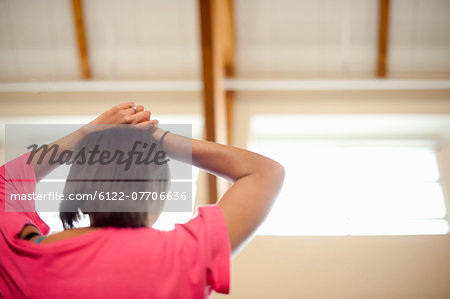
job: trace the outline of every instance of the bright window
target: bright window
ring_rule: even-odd
[[[286,169],[286,177],[283,189],[271,213],[257,233],[264,235],[397,235],[420,234],[444,234],[448,232],[445,201],[436,154],[436,142],[432,140],[399,139],[401,131],[410,137],[405,130],[391,126],[391,137],[388,129],[375,135],[378,120],[361,122],[359,117],[283,116],[283,121],[276,116],[254,116],[250,123],[249,149],[269,156],[283,164]],[[394,123],[398,123],[398,119],[390,119]],[[364,129],[371,131],[364,135]],[[400,126],[405,126],[404,119]],[[314,124],[321,124],[319,128]]]

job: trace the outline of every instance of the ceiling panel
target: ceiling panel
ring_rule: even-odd
[[[234,12],[237,77],[242,78],[288,79],[293,78],[359,78],[372,77],[375,73],[377,49],[378,0],[234,0]],[[117,80],[146,80],[199,79],[201,58],[199,29],[198,0],[84,0],[84,15],[89,59],[94,79]],[[80,79],[78,56],[72,13],[71,0],[0,0],[0,81],[35,81]],[[450,73],[450,0],[391,0],[391,28],[388,51],[388,75],[402,74]]]
[[[70,0],[42,0],[38,1],[16,0],[0,0],[0,80],[53,80],[78,78],[77,49],[75,45]]]
[[[200,42],[198,32],[199,26],[197,0],[167,0],[163,1],[155,0],[90,0],[84,1],[85,18],[89,50],[93,77],[103,79],[198,79],[200,66]]]
[[[354,74],[370,76],[374,72],[377,22],[377,1],[371,0],[345,0],[341,1],[327,0],[276,0],[235,0],[235,14],[238,76],[243,77],[253,77],[280,78],[304,76],[350,76]]]
[[[446,0],[393,0],[390,19],[391,25],[391,32],[390,36],[388,57],[389,61],[388,67],[390,73],[450,73],[450,1]]]

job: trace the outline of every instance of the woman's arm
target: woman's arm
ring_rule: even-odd
[[[58,145],[58,152],[61,153],[65,150],[70,150],[74,148],[78,141],[82,139],[85,135],[89,133],[94,126],[90,127],[90,125],[105,124],[135,124],[143,122],[153,123],[155,122],[150,120],[151,115],[150,111],[144,111],[144,108],[141,104],[135,107],[136,111],[132,108],[135,104],[131,101],[126,103],[122,103],[115,106],[103,113],[87,125],[72,133],[48,145],[49,148],[54,145]],[[48,163],[51,155],[45,155],[42,161],[38,162],[40,155],[38,154],[33,157],[32,161],[34,167],[36,180],[39,181],[53,170],[59,166],[59,163],[53,164]]]
[[[246,150],[224,145],[192,139],[169,133],[163,139],[163,148],[171,158],[183,161],[190,161],[191,157],[186,156],[186,152],[190,154],[192,148],[192,164],[209,172],[229,180],[234,183],[230,189],[223,196],[218,203],[222,210],[225,217],[232,250],[236,251],[247,240],[266,217],[282,185],[284,178],[284,169],[279,163],[268,158]],[[154,129],[153,135],[157,142],[165,132],[160,129]]]

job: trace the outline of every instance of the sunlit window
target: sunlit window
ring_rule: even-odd
[[[318,120],[309,116],[310,123],[303,118],[292,116],[289,123],[297,128],[297,135],[282,127],[282,123],[276,122],[272,116],[257,116],[252,119],[250,127],[249,145],[250,149],[267,155],[282,163],[286,169],[286,177],[283,189],[271,213],[257,233],[264,235],[397,235],[420,234],[444,234],[448,232],[445,201],[436,154],[435,145],[429,140],[419,140],[383,139],[382,133],[378,138],[362,139],[364,128],[360,126],[348,130],[342,122],[350,123],[348,118],[331,118],[329,125],[322,122],[322,129],[295,126],[296,121],[304,126],[310,126]],[[340,126],[342,130],[339,135],[335,128]],[[330,130],[334,130],[334,136],[329,136]],[[270,123],[270,129],[265,129]]]

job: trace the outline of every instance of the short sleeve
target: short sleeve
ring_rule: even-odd
[[[13,215],[17,215],[17,219],[24,219],[24,225],[28,223],[32,223],[44,234],[48,234],[50,229],[46,223],[41,219],[35,209],[34,200],[18,201],[12,201],[7,199],[11,197],[11,194],[19,194],[23,195],[35,193],[36,188],[36,183],[33,163],[27,163],[30,153],[27,153],[12,160],[0,167],[0,217],[10,219]],[[5,217],[1,214],[5,213]]]
[[[194,249],[196,253],[201,255],[197,261],[203,265],[203,269],[206,279],[207,286],[213,290],[220,293],[228,294],[230,286],[230,268],[231,250],[229,238],[225,220],[223,213],[220,207],[216,205],[207,205],[198,208],[198,215],[186,224],[181,225],[185,231],[189,232],[189,239],[197,244],[200,248]]]

